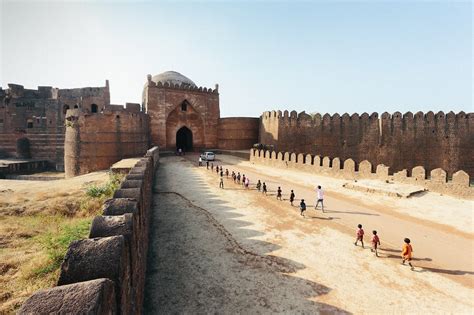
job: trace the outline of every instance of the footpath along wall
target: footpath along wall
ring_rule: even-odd
[[[417,166],[409,170],[404,169],[391,175],[389,167],[382,164],[374,166],[367,160],[357,163],[351,159],[347,159],[343,161],[339,158],[322,157],[318,155],[302,154],[251,149],[250,152],[250,162],[282,169],[293,169],[321,175],[351,180],[364,179],[376,179],[384,181],[417,185],[423,187],[427,190],[469,199],[474,199],[474,188],[470,186],[470,179],[468,174],[461,169],[453,174],[452,179],[448,181],[446,171],[440,168],[433,169],[428,175],[423,166]]]
[[[89,239],[75,241],[70,244],[61,267],[58,286],[36,292],[25,302],[19,310],[19,314],[69,313],[76,314],[138,314],[142,313],[148,244],[148,234],[152,201],[152,190],[155,171],[159,162],[159,150],[157,146],[147,151],[146,155],[132,168],[118,190],[114,194],[113,198],[106,201],[103,208],[103,214],[94,218],[90,232]]]

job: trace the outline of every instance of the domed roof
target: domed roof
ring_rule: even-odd
[[[153,76],[152,79],[155,83],[161,82],[163,85],[166,81],[170,84],[186,85],[195,87],[196,85],[194,82],[185,76],[177,72],[173,71],[167,71],[160,74]]]

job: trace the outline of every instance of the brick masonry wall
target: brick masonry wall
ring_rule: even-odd
[[[259,126],[259,118],[241,117],[233,117],[229,118],[220,118],[218,126],[218,148],[224,150],[245,150],[251,148],[254,144],[258,142]]]
[[[0,157],[20,157],[17,151],[16,142],[18,138],[28,138],[30,145],[31,158],[48,160],[57,170],[64,170],[64,124],[66,109],[76,107],[86,112],[91,110],[92,103],[97,105],[99,111],[110,103],[110,98],[108,82],[105,87],[92,87],[72,89],[59,89],[46,86],[40,87],[36,90],[28,89],[16,84],[9,84],[9,88],[5,90],[0,88]]]
[[[110,108],[106,107],[102,113],[91,114],[80,110],[69,110],[67,114],[67,122],[65,142],[65,168],[66,178],[99,170],[107,169],[114,163],[124,158],[135,157],[144,154],[149,144],[149,129],[148,116],[141,112],[131,111],[123,108],[118,110],[115,106]]]
[[[474,176],[474,113],[437,113],[429,112],[425,114],[419,112],[414,115],[410,112],[403,114],[397,112],[393,114],[383,113],[380,118],[376,112],[370,115],[365,113],[361,115],[356,114],[350,115],[328,114],[311,116],[305,113],[273,111],[263,113],[260,123],[259,142],[265,144],[274,145],[274,150],[316,154],[344,159],[351,158],[355,161],[367,160],[374,164],[384,164],[390,166],[391,173],[421,165],[429,171],[438,168],[443,168],[450,178],[459,168],[465,170],[470,176]]]
[[[82,314],[142,314],[148,243],[148,233],[152,200],[152,190],[155,171],[159,162],[159,151],[157,146],[147,151],[144,157],[132,168],[119,189],[115,193],[113,198],[106,201],[103,210],[103,215],[96,217],[92,224],[89,239],[75,241],[71,243],[63,261],[58,282],[58,286],[36,292],[24,302],[18,313],[22,314],[59,313]]]

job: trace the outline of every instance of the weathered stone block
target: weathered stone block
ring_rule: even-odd
[[[426,172],[424,167],[420,166],[417,166],[412,169],[412,176],[411,176],[415,181],[419,181],[423,182],[426,178]]]
[[[59,278],[58,285],[62,285],[102,278],[107,278],[115,282],[118,310],[123,313],[129,313],[131,304],[131,291],[130,250],[124,236],[120,235],[111,237],[88,239],[71,242],[62,264]]]
[[[113,281],[104,278],[55,287],[38,291],[25,301],[17,314],[105,314],[117,314],[116,295]]]
[[[465,187],[469,187],[470,180],[469,175],[465,172],[461,170],[453,174],[452,181],[453,184]]]
[[[372,165],[369,161],[365,160],[359,164],[359,174],[361,178],[370,178],[372,174]]]
[[[435,169],[430,172],[430,178],[433,183],[444,184],[445,184],[447,180],[447,176],[445,171],[443,169],[439,168]]]

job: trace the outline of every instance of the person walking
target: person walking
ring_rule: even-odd
[[[316,210],[318,206],[320,202],[321,203],[321,207],[323,214],[324,212],[324,203],[323,205],[324,194],[321,186],[318,185],[316,190],[317,194],[317,201],[315,207]]]
[[[199,166],[202,166],[202,157],[199,157]]]
[[[363,235],[364,237],[364,231],[361,224],[358,224],[358,230],[356,232],[356,240],[354,244],[355,245],[357,246],[359,240],[360,242],[361,240],[362,248],[364,248]]]
[[[295,200],[295,195],[293,190],[291,190],[289,201],[290,200],[291,207],[292,205],[293,207],[294,198]]]
[[[242,176],[242,185],[244,185],[245,187],[246,178],[244,173]]]
[[[267,187],[265,182],[263,182],[262,189],[262,194],[268,195],[267,194]]]
[[[219,166],[216,165],[216,173],[219,174]]]
[[[211,170],[213,173],[214,169],[214,165],[215,164],[211,163]]]
[[[209,162],[210,161],[206,160],[206,168],[208,171],[209,167]]]
[[[277,200],[280,200],[281,202],[282,198],[282,191],[280,185],[277,190],[277,197],[276,195]]]
[[[256,189],[257,187],[258,192],[260,192],[261,186],[261,182],[259,179],[256,185]]]
[[[238,172],[237,177],[237,182],[240,186],[241,181],[241,177],[240,172]]]
[[[246,177],[245,182],[245,188],[248,189],[249,189],[249,187],[250,181],[248,177]]]
[[[377,249],[379,245],[380,247],[380,241],[376,230],[373,230],[372,243],[372,247],[371,251],[376,253],[375,254],[378,258],[378,254]]]
[[[306,210],[306,205],[304,199],[301,199],[300,204],[300,215],[304,217],[304,213]]]
[[[406,260],[408,263],[412,270],[414,269],[413,265],[411,264],[412,256],[413,249],[410,243],[411,243],[410,239],[405,237],[404,242],[402,249],[402,255],[401,253],[402,259],[402,264],[404,265]]]
[[[222,175],[220,178],[219,188],[225,189],[224,188],[224,183]]]
[[[229,170],[226,168],[225,172],[226,176],[227,179],[229,176]]]

